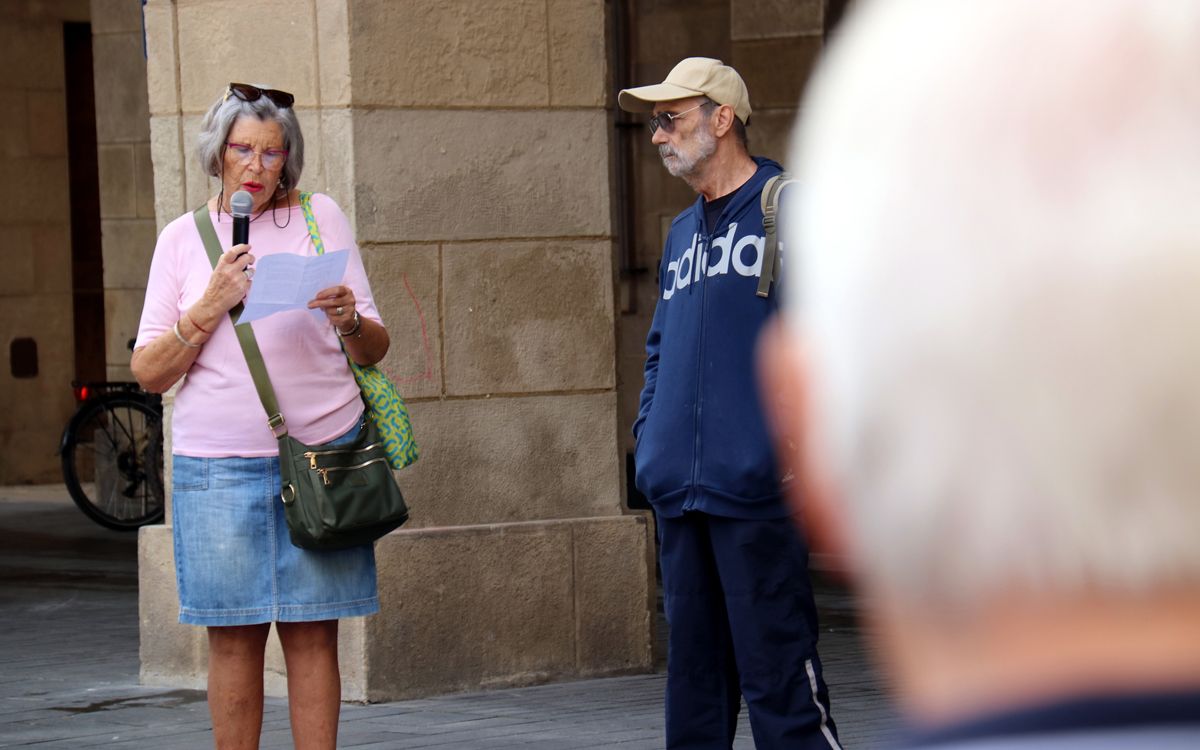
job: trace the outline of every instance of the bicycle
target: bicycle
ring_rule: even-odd
[[[72,384],[79,407],[63,431],[60,448],[63,478],[73,501],[92,520],[110,529],[126,531],[162,521],[164,513],[162,401],[160,396],[143,391],[135,382],[76,382]]]

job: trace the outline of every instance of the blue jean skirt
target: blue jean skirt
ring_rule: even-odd
[[[336,551],[307,551],[291,545],[280,495],[279,457],[200,458],[175,455],[173,459],[173,535],[181,623],[205,626],[230,626],[273,622],[317,621],[373,614],[379,610],[373,544]],[[338,440],[352,440],[358,426]]]

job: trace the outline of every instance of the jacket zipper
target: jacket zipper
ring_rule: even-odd
[[[701,287],[699,336],[697,350],[697,372],[693,429],[695,435],[691,485],[688,496],[683,505],[685,511],[695,508],[696,489],[699,485],[699,473],[702,443],[701,436],[703,363],[704,359],[704,334],[706,315],[706,289],[707,269],[702,267],[701,260],[708,247],[711,236],[716,236],[715,232],[710,233],[703,212],[703,204],[701,204],[698,223],[700,231],[701,245],[697,247],[695,261],[698,270],[693,272],[699,276]],[[723,209],[716,222],[717,228],[728,225],[722,221],[730,211],[732,203]],[[750,181],[754,180],[758,174],[758,170]]]
[[[692,472],[692,488],[684,504],[685,510],[695,508],[696,489],[698,485],[702,442],[701,438],[702,394],[704,347],[705,342],[704,335],[706,312],[705,306],[707,273],[702,268],[702,262],[709,243],[707,228],[701,219],[702,232],[700,243],[696,250],[694,275],[698,277],[697,282],[701,285],[700,314],[700,321],[697,351],[697,373],[693,431],[695,436]]]

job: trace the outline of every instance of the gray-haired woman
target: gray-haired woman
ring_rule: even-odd
[[[159,235],[131,368],[145,389],[161,393],[187,375],[175,398],[173,425],[173,532],[181,621],[209,628],[209,701],[217,748],[256,748],[262,726],[264,647],[274,621],[285,656],[293,737],[296,748],[335,748],[340,699],[337,640],[337,618],[371,614],[378,610],[374,557],[371,545],[334,552],[309,552],[290,545],[281,503],[277,444],[260,403],[228,313],[250,291],[255,259],[277,253],[315,254],[296,186],[303,168],[303,137],[288,92],[233,82],[202,120],[198,151],[202,167],[222,185],[207,207],[225,252],[212,268],[191,212],[175,220]],[[290,433],[309,445],[354,437],[363,424],[363,404],[345,355],[366,366],[385,355],[390,342],[376,309],[348,220],[332,199],[315,193],[309,202],[323,241],[331,250],[351,250],[343,283],[321,291],[307,305],[324,317],[305,311],[282,312],[254,322],[254,330]],[[230,197],[240,189],[252,195],[251,245],[232,246]]]

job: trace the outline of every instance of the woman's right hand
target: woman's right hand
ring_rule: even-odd
[[[203,297],[206,306],[211,306],[218,315],[223,315],[244,299],[249,292],[253,270],[254,256],[249,253],[250,248],[249,244],[241,244],[234,247],[219,258]]]

